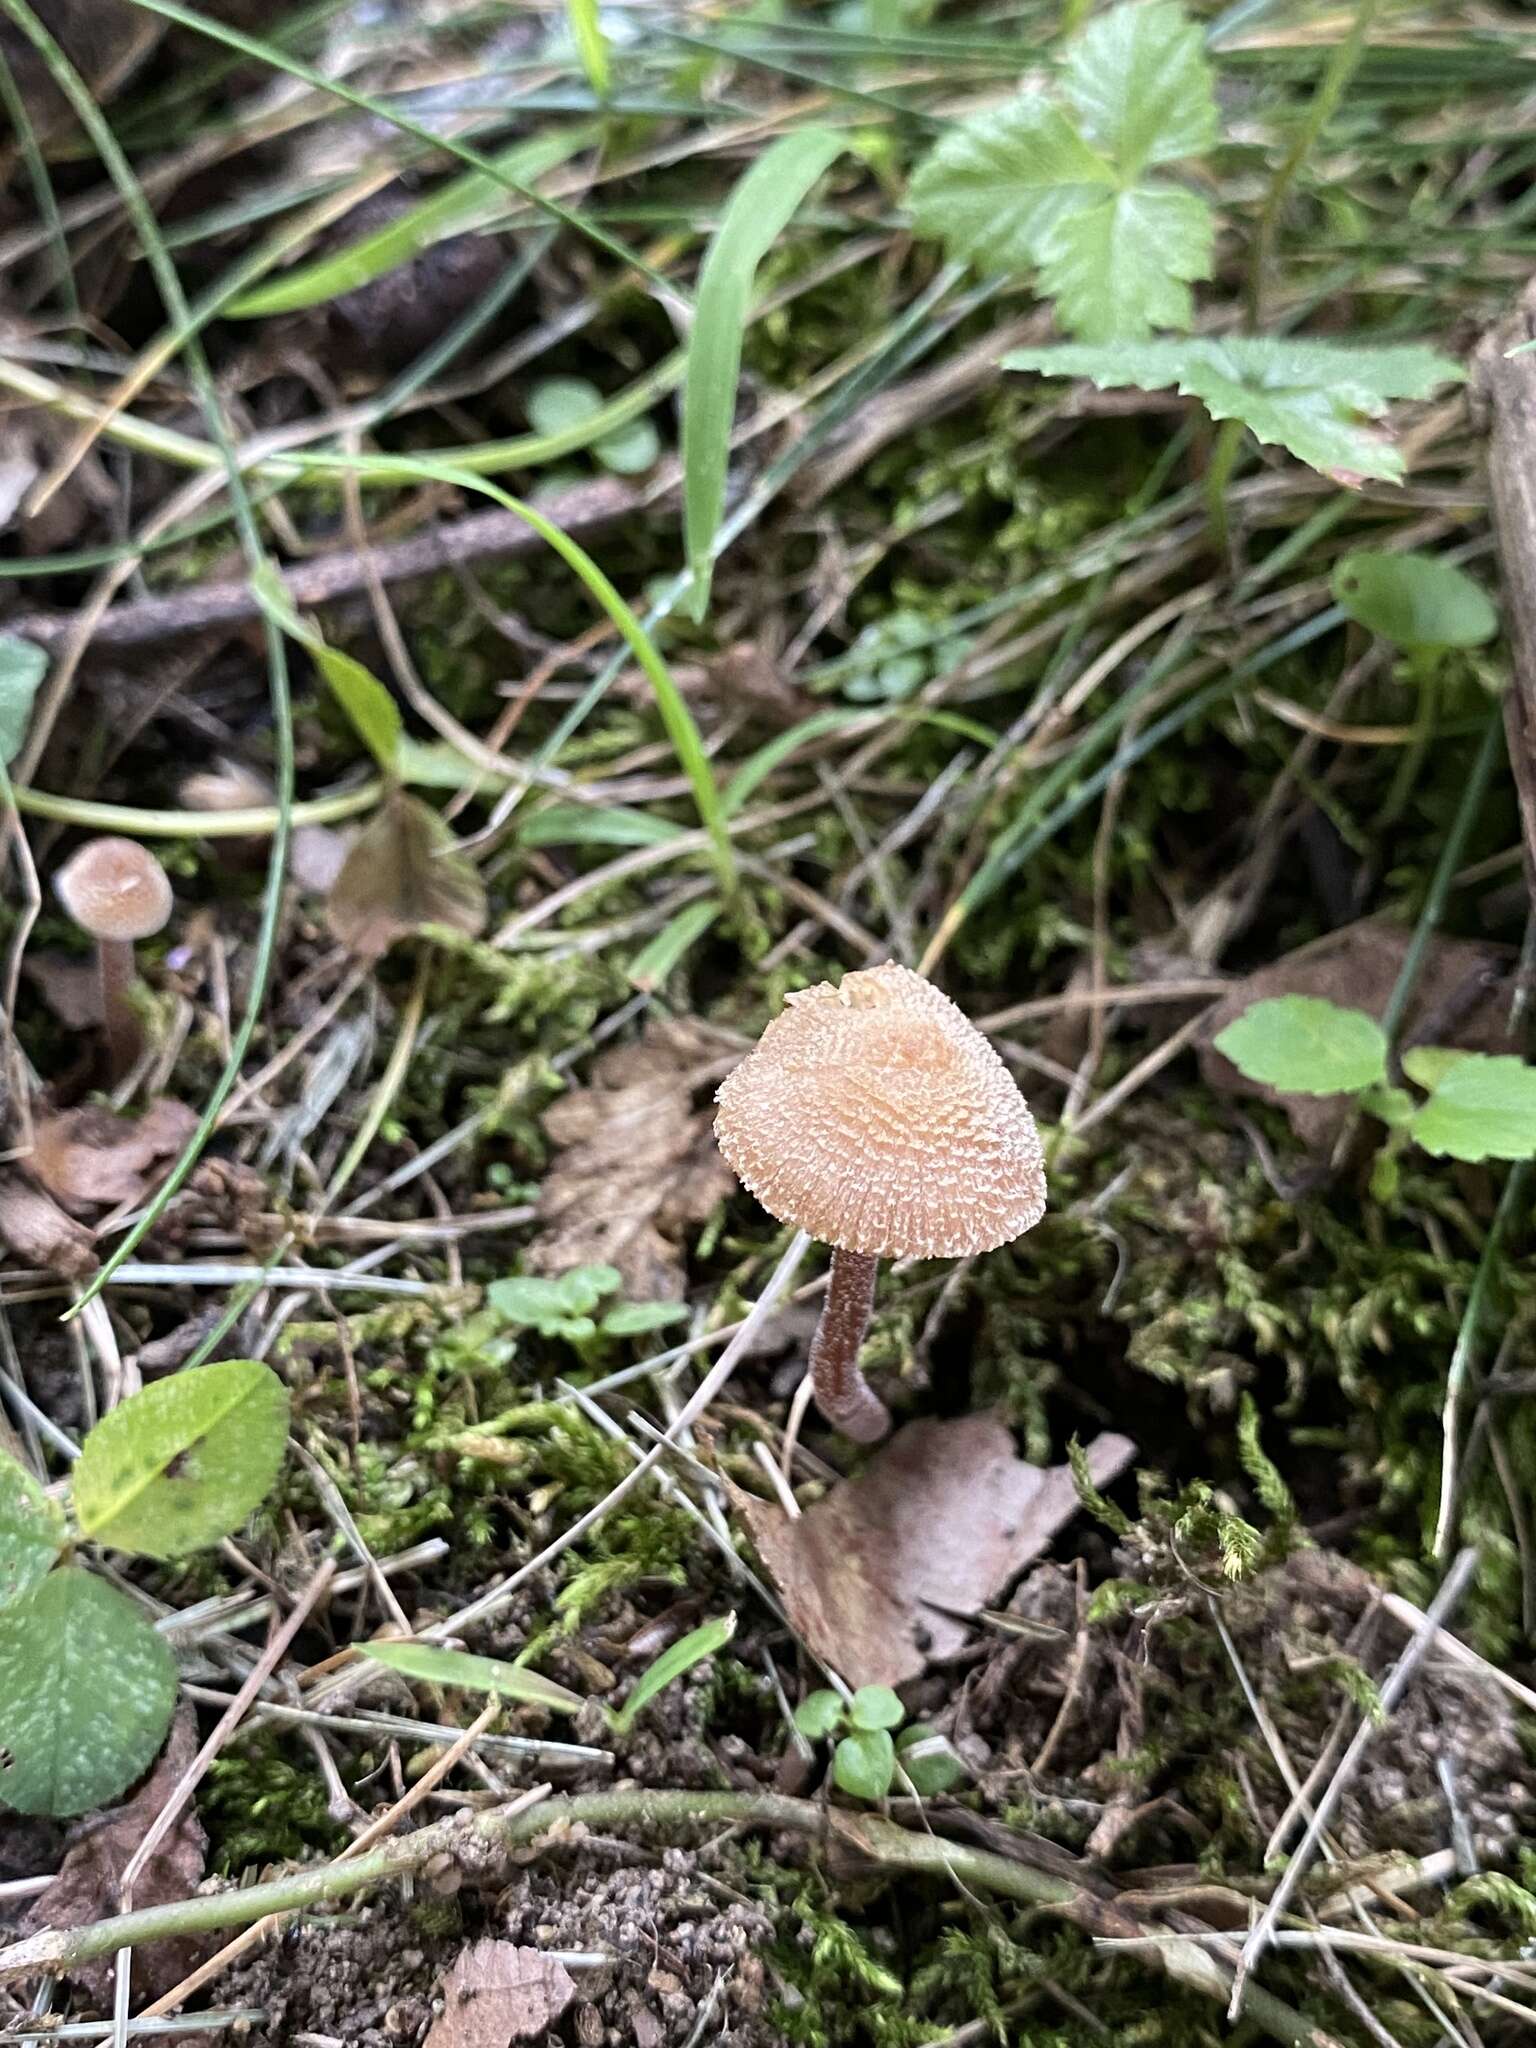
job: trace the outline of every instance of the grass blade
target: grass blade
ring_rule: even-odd
[[[595,95],[601,99],[607,98],[611,88],[611,70],[608,44],[601,27],[597,0],[567,0],[567,15],[570,32],[585,73]]]
[[[639,1678],[622,1707],[609,1718],[616,1734],[627,1735],[646,1705],[694,1664],[717,1653],[736,1633],[737,1615],[733,1612],[703,1624],[686,1635],[659,1656]]]
[[[682,440],[685,477],[685,546],[692,577],[691,612],[696,621],[703,618],[708,602],[713,544],[724,512],[729,451],[745,323],[757,267],[809,191],[846,144],[841,134],[811,127],[785,136],[766,149],[734,190],[700,273],[685,385]]]
[[[361,1643],[355,1646],[364,1657],[415,1680],[440,1686],[498,1694],[507,1699],[539,1705],[561,1713],[576,1713],[586,1704],[581,1696],[536,1673],[503,1661],[423,1643],[386,1641]]]
[[[668,922],[634,958],[627,969],[627,978],[635,988],[649,993],[663,986],[676,966],[691,947],[698,942],[720,917],[723,907],[718,898],[711,897],[689,905]]]

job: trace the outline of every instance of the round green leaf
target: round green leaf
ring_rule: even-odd
[[[906,1730],[896,1741],[899,1761],[915,1792],[924,1797],[936,1796],[964,1781],[969,1775],[965,1764],[948,1740],[932,1728],[920,1724]]]
[[[897,1728],[905,1716],[901,1701],[893,1690],[883,1685],[867,1685],[854,1692],[850,1710],[850,1721],[855,1729],[870,1730]]]
[[[612,472],[625,475],[642,473],[652,468],[660,457],[661,443],[658,431],[650,420],[642,416],[626,423],[593,443],[593,453],[599,462]]]
[[[1320,998],[1294,995],[1264,1000],[1252,1006],[1217,1035],[1214,1046],[1249,1079],[1286,1093],[1311,1095],[1350,1094],[1386,1078],[1387,1042],[1378,1022],[1362,1011],[1345,1009]]]
[[[895,1750],[891,1735],[884,1729],[854,1731],[841,1739],[834,1750],[833,1777],[838,1788],[854,1797],[872,1802],[883,1799],[890,1790],[895,1768]]]
[[[172,1558],[211,1544],[240,1526],[269,1492],[283,1459],[288,1425],[288,1395],[280,1379],[260,1361],[237,1360],[185,1371],[141,1391],[106,1416],[89,1434],[72,1475],[73,1499],[81,1533],[95,1541],[158,1558]]]
[[[1516,1160],[1536,1156],[1536,1069],[1512,1056],[1469,1054],[1446,1069],[1409,1127],[1414,1141],[1431,1153],[1472,1162],[1490,1159]]]
[[[819,1689],[810,1693],[795,1711],[793,1723],[800,1734],[811,1740],[820,1740],[829,1735],[842,1721],[844,1710],[842,1699],[837,1693],[828,1689]]]
[[[541,380],[531,389],[526,408],[529,424],[540,436],[553,436],[582,425],[600,410],[603,403],[602,396],[595,385],[584,379],[564,375]]]
[[[27,1594],[48,1572],[61,1548],[63,1533],[62,1516],[34,1479],[11,1457],[0,1451],[0,1608],[7,1607]]]
[[[21,1812],[67,1816],[110,1802],[150,1764],[162,1743],[175,1703],[176,1673],[170,1649],[132,1602],[106,1583],[76,1566],[53,1571],[23,1600],[0,1613],[0,1801]]]
[[[1353,621],[1404,649],[1466,648],[1492,640],[1498,630],[1498,614],[1483,588],[1450,562],[1425,554],[1357,551],[1341,559],[1333,574],[1333,596]]]

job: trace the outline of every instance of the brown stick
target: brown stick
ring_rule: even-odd
[[[890,1430],[890,1413],[860,1372],[857,1361],[872,1309],[878,1260],[872,1255],[834,1248],[828,1294],[809,1354],[809,1368],[817,1407],[829,1425],[857,1443],[874,1443]]]
[[[171,595],[121,604],[106,611],[90,635],[91,646],[125,648],[243,624],[258,616],[259,609],[249,583],[242,579],[207,584]],[[547,544],[521,517],[505,509],[475,514],[372,550],[372,568],[387,582],[434,574],[456,562],[515,557],[542,550]],[[676,465],[638,487],[616,478],[597,479],[550,496],[539,508],[552,522],[573,535],[608,526],[643,509],[651,510],[676,492]],[[364,593],[369,571],[359,553],[348,550],[323,555],[283,571],[283,582],[293,604],[305,608]],[[5,631],[47,648],[63,645],[79,626],[78,613],[53,611],[28,614],[5,622]]]
[[[1473,399],[1487,426],[1490,499],[1504,587],[1506,619],[1513,656],[1513,683],[1504,700],[1508,753],[1517,789],[1524,832],[1527,883],[1536,893],[1536,348],[1513,356],[1507,352],[1536,337],[1536,283],[1531,282],[1514,314],[1485,336],[1473,362]]]

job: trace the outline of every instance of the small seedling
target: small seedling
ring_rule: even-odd
[[[687,1317],[686,1305],[675,1302],[618,1302],[599,1313],[600,1303],[620,1290],[623,1276],[610,1265],[579,1266],[557,1277],[516,1276],[491,1283],[487,1290],[487,1304],[507,1326],[532,1329],[542,1336],[563,1341],[582,1351],[593,1348],[600,1340],[648,1335]]]
[[[901,1729],[905,1713],[899,1698],[888,1686],[863,1686],[846,1701],[836,1692],[824,1688],[810,1693],[793,1716],[797,1732],[811,1742],[837,1738],[831,1767],[835,1785],[850,1796],[873,1803],[886,1799],[899,1772],[918,1796],[933,1796],[950,1789],[966,1776],[965,1767],[948,1741],[923,1723]]]
[[[170,1648],[140,1606],[70,1557],[83,1541],[158,1559],[172,1559],[209,1546],[237,1529],[266,1496],[280,1468],[287,1437],[288,1393],[270,1367],[239,1359],[180,1373],[130,1397],[89,1432],[70,1475],[67,1513],[17,1462],[0,1454],[0,1774],[0,1801],[20,1812],[68,1816],[112,1800],[150,1764],[164,1739],[176,1698],[176,1667]]]
[[[1473,1162],[1522,1159],[1536,1155],[1536,1069],[1515,1057],[1424,1046],[1409,1048],[1400,1060],[1404,1076],[1425,1094],[1422,1101],[1389,1079],[1389,1045],[1380,1024],[1366,1013],[1311,996],[1291,995],[1255,1003],[1215,1038],[1214,1045],[1247,1078],[1288,1095],[1353,1095],[1361,1108],[1388,1126],[1389,1138],[1377,1162],[1371,1186],[1380,1200],[1395,1192],[1397,1154],[1410,1141],[1433,1155]]]

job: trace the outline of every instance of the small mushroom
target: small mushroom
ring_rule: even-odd
[[[142,1032],[131,994],[135,978],[134,943],[163,929],[173,909],[173,890],[162,866],[148,849],[127,838],[106,835],[86,842],[56,875],[55,891],[73,921],[96,941],[102,1016],[107,1049],[109,1081],[115,1085],[130,1070],[140,1051]]]
[[[1042,1147],[1031,1114],[1009,1071],[985,1038],[938,989],[904,966],[890,963],[796,993],[717,1093],[716,1137],[727,1162],[770,1214],[833,1246],[829,1292],[809,1357],[816,1404],[830,1425],[858,1442],[875,1442],[889,1429],[889,1413],[858,1370],[857,1358],[872,1307],[877,1264],[881,1256],[959,1257],[995,1249],[1032,1228],[1044,1213],[1046,1188]]]

